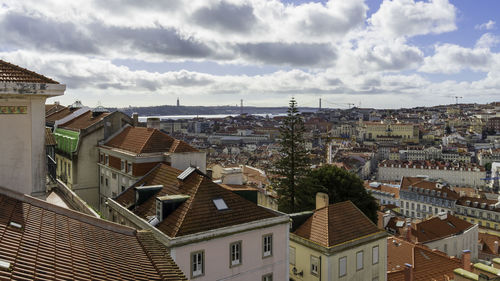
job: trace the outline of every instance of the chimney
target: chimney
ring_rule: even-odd
[[[413,273],[413,268],[411,264],[405,263],[404,274],[405,281],[412,281],[414,280]]]
[[[327,206],[329,205],[329,198],[328,194],[322,192],[318,192],[316,195],[316,210]]]
[[[136,127],[138,126],[139,122],[139,116],[137,112],[134,112],[132,115],[133,122],[133,126]]]
[[[499,242],[498,241],[494,241],[494,254],[498,255]]]
[[[151,128],[155,129],[160,130],[160,125],[161,121],[160,118],[156,117],[148,117],[147,120],[147,128]]]
[[[406,240],[409,242],[411,242],[411,224],[409,223],[407,223],[406,232]]]
[[[470,250],[463,250],[462,259],[462,265],[463,269],[470,272],[472,271],[471,266],[471,254]]]

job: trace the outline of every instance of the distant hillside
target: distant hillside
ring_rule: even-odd
[[[200,115],[223,114],[240,114],[240,107],[232,106],[183,106],[161,105],[162,106],[139,107],[113,108],[108,108],[111,110],[118,110],[123,112],[130,116],[132,113],[137,112],[141,116],[177,115]],[[271,114],[286,113],[287,107],[243,107],[243,113],[252,114]],[[305,107],[303,108],[299,108],[300,111],[309,112],[314,112],[318,109]]]

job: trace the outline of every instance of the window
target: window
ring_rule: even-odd
[[[289,249],[289,262],[291,265],[295,265],[296,264],[295,261],[296,261],[295,254],[295,248],[290,246]]]
[[[121,185],[121,191],[122,193],[125,189],[125,186]]]
[[[271,273],[267,274],[262,276],[262,281],[273,281],[273,274]]]
[[[132,174],[132,163],[127,163],[127,172],[130,174]]]
[[[444,243],[444,251],[447,255],[447,248],[448,248],[446,243],[445,245]]]
[[[195,252],[191,253],[191,278],[192,278],[204,275],[204,251],[197,251],[199,252]]]
[[[359,271],[357,270],[362,270],[363,268],[363,251],[360,251],[356,253],[356,270]]]
[[[104,178],[101,174],[100,179],[100,183],[103,184],[104,182]]]
[[[114,179],[118,178],[117,177],[116,173],[112,173],[112,178]]]
[[[268,234],[263,236],[263,257],[268,257],[272,255],[272,234]]]
[[[123,171],[124,172],[126,167],[125,162],[124,160],[121,160],[121,171]]]
[[[311,274],[317,276],[318,274],[319,262],[319,258],[311,255],[310,258],[311,270]]]
[[[109,183],[108,182],[108,178],[105,178],[105,186],[108,187]]]
[[[374,246],[372,249],[372,264],[378,264],[379,260],[379,246]]]
[[[240,265],[242,261],[241,256],[241,241],[239,241],[230,244],[230,267]]]
[[[339,258],[339,277],[342,277],[346,275],[347,263],[347,257],[344,256],[344,257]]]
[[[105,164],[108,165],[109,163],[109,156],[107,155],[105,155]]]
[[[99,162],[102,163],[104,162],[104,156],[101,152],[100,157],[100,158]]]

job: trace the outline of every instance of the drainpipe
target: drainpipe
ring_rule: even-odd
[[[321,281],[322,273],[322,257],[320,254],[319,259],[319,281]]]

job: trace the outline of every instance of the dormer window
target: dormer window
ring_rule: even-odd
[[[128,174],[132,174],[132,163],[127,163],[127,172]]]
[[[125,172],[126,166],[125,161],[123,160],[121,160],[121,171],[124,172]]]
[[[228,207],[224,200],[221,198],[217,198],[219,199],[214,199],[213,202],[217,209],[218,210],[224,210],[228,209]]]

